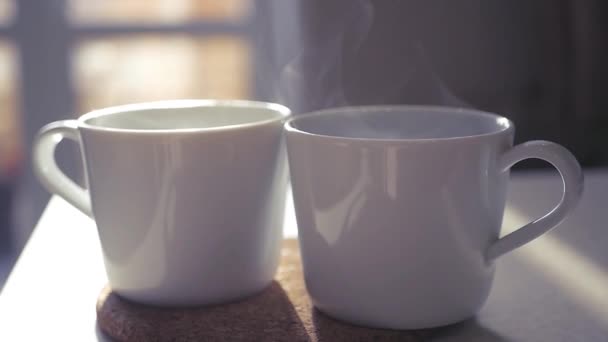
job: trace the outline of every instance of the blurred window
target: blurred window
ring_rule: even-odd
[[[127,0],[68,0],[68,12],[71,20],[80,23],[112,23],[125,22],[171,23],[202,20],[220,20],[243,19],[249,15],[249,1],[245,0]]]
[[[131,35],[127,36],[99,38],[84,40],[76,46],[74,60],[75,88],[77,92],[78,114],[92,109],[115,104],[177,98],[213,98],[222,99],[250,97],[250,80],[249,47],[246,41],[239,37],[219,36],[194,37],[181,35],[162,36],[154,35]]]
[[[72,70],[78,114],[96,108],[124,103],[176,98],[252,98],[250,52],[245,26],[250,15],[250,4],[248,0],[129,0],[69,0],[67,4],[68,19],[74,24],[79,40],[74,46]],[[202,22],[206,26],[196,26]]]
[[[18,81],[16,49],[10,41],[4,39],[0,41],[0,145],[0,182],[5,182],[16,176],[16,172],[20,165],[22,152],[21,143],[21,130],[19,116],[17,90]]]

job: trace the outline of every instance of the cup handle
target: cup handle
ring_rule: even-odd
[[[570,211],[574,209],[578,203],[583,191],[583,174],[580,166],[575,157],[563,146],[547,141],[530,141],[513,147],[501,156],[498,163],[499,172],[505,172],[515,164],[523,160],[533,158],[544,160],[553,165],[560,173],[563,183],[563,193],[560,202],[548,213],[513,232],[495,241],[486,251],[486,260],[491,261],[531,241],[550,230],[562,222]]]
[[[43,127],[37,135],[33,145],[33,169],[42,184],[49,192],[57,194],[81,211],[90,217],[93,217],[91,206],[90,197],[88,191],[78,185],[64,174],[57,165],[54,154],[56,147],[63,138],[67,138],[76,142],[82,147],[80,136],[78,129],[78,122],[75,120],[66,120],[51,123]]]

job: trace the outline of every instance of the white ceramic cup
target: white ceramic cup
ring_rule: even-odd
[[[547,141],[532,141],[513,147],[514,125],[506,118],[474,110],[420,106],[380,106],[331,109],[292,118],[286,124],[287,147],[306,286],[315,306],[331,316],[361,325],[397,329],[414,329],[441,326],[467,319],[478,311],[488,297],[494,273],[494,259],[534,239],[559,224],[579,201],[583,187],[583,175],[575,157],[561,146]],[[563,178],[564,192],[561,201],[551,212],[499,240],[510,167],[522,159],[541,158],[557,168]]]
[[[93,111],[75,120],[57,121],[42,128],[34,144],[34,169],[42,184],[51,192],[57,194],[94,219],[97,226],[109,282],[114,292],[132,301],[161,306],[188,306],[221,303],[254,294],[270,284],[278,266],[286,189],[288,178],[282,134],[284,120],[289,114],[288,108],[275,104],[245,101],[176,100],[120,106]],[[77,185],[60,171],[53,157],[56,146],[64,137],[80,144],[86,172],[86,190]]]

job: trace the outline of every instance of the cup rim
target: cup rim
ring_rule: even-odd
[[[428,142],[451,141],[470,140],[499,135],[513,132],[515,128],[514,123],[509,119],[503,116],[489,112],[480,110],[460,107],[429,105],[365,105],[363,106],[348,106],[322,109],[289,118],[284,125],[286,132],[299,134],[320,139],[333,140],[339,142],[393,143],[406,142]],[[450,112],[463,113],[480,117],[490,118],[503,125],[502,128],[494,131],[477,134],[444,137],[424,138],[363,138],[315,133],[297,128],[293,125],[298,121],[313,117],[320,117],[335,114],[359,115],[361,112],[376,111],[392,112],[399,111],[414,111],[416,110],[423,110],[429,112],[435,112],[446,113]]]
[[[268,102],[245,100],[227,100],[205,99],[176,99],[172,100],[165,100],[133,103],[107,107],[90,111],[82,115],[76,119],[80,128],[84,128],[95,131],[121,133],[140,134],[164,134],[187,133],[212,132],[232,130],[262,126],[271,123],[285,121],[291,114],[291,110],[282,104]],[[255,121],[222,126],[208,127],[154,129],[122,128],[110,127],[92,124],[87,121],[100,117],[115,114],[146,110],[165,109],[196,108],[205,108],[214,106],[228,108],[246,108],[267,109],[275,112],[279,114],[277,117]]]

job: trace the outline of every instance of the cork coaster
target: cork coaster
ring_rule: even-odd
[[[430,337],[430,330],[412,331],[400,331],[364,328],[337,321],[314,309],[306,292],[303,276],[297,240],[285,240],[282,253],[281,263],[274,282],[260,294],[241,301],[222,305],[189,309],[171,309],[150,307],[128,301],[111,292],[109,286],[103,289],[97,301],[97,319],[100,329],[117,341],[295,341],[422,341]]]

